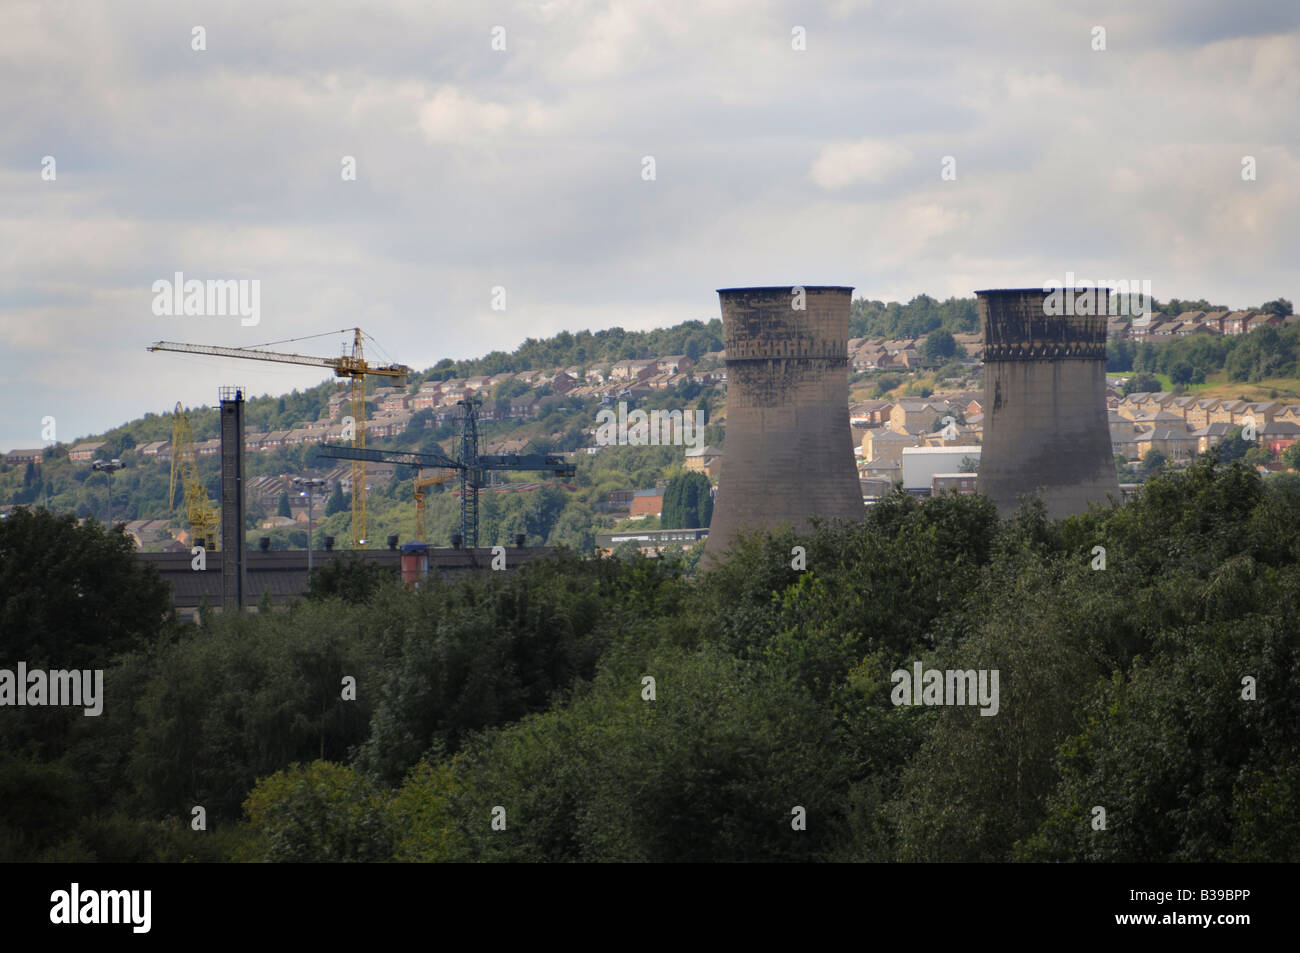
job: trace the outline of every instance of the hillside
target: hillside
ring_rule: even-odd
[[[624,401],[633,408],[703,410],[709,423],[703,443],[720,447],[724,443],[725,395],[720,320],[639,332],[613,329],[526,340],[512,353],[498,351],[467,361],[444,360],[412,376],[405,390],[369,384],[367,444],[378,448],[456,453],[461,427],[454,405],[458,396],[472,392],[482,400],[480,435],[482,452],[570,452],[590,447],[598,410]],[[323,439],[338,439],[349,407],[346,386],[329,379],[314,387],[279,396],[252,397],[247,403],[248,540],[268,536],[274,549],[306,546],[305,502],[290,482],[292,476],[324,476],[332,485],[313,506],[318,536],[350,537],[346,493],[352,467],[341,461],[316,461],[313,448]],[[0,505],[45,504],[56,511],[114,521],[159,521],[139,530],[144,548],[160,549],[185,525],[179,489],[175,511],[169,498],[172,415],[151,413],[81,442],[95,445],[93,459],[120,458],[126,467],[112,478],[112,510],[107,476],[69,458],[70,445],[46,447],[41,464],[0,461]],[[565,487],[536,474],[520,474],[482,494],[480,543],[503,545],[522,532],[530,545],[567,545],[590,552],[595,533],[615,529],[628,512],[609,503],[611,493],[661,486],[683,469],[683,447],[607,447],[594,454],[576,453],[577,476]],[[851,401],[928,395],[935,390],[978,388],[979,370],[955,335],[970,347],[978,321],[975,298],[937,301],[921,294],[907,303],[854,300],[850,329],[863,354],[874,346],[882,357],[855,361],[850,381]],[[1164,387],[1208,397],[1300,401],[1300,328],[1293,323],[1234,337],[1195,336],[1161,341],[1114,340],[1107,359],[1110,372],[1155,374]],[[404,541],[416,538],[413,473],[410,467],[370,468],[369,535],[377,541],[395,533]],[[208,406],[187,411],[198,447],[197,468],[211,500],[218,499],[217,410]],[[427,519],[430,543],[446,546],[459,527],[459,498],[452,483],[428,492]],[[913,356],[906,362],[883,358],[885,348]]]

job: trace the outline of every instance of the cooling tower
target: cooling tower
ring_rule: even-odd
[[[863,507],[848,416],[847,345],[852,287],[803,287],[783,287],[719,289],[727,370],[726,433],[716,503],[706,547],[706,561],[722,560],[737,533],[772,528],[787,522],[799,532],[808,528],[809,517],[862,519]]]
[[[983,446],[976,487],[991,498],[1003,516],[1016,511],[1022,494],[1039,492],[1051,519],[1084,512],[1092,502],[1106,504],[1108,495],[1120,499],[1108,423],[1105,370],[1108,290],[1094,291],[1095,303],[1071,289],[1050,294],[1038,288],[976,291],[984,335],[985,400]]]

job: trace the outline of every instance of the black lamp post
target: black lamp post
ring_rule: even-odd
[[[92,470],[100,472],[108,472],[108,524],[110,531],[112,527],[112,501],[111,497],[112,491],[112,476],[114,472],[123,468],[124,464],[118,459],[105,460],[97,460],[92,463]]]
[[[309,530],[307,550],[308,554],[308,570],[310,575],[313,564],[313,495],[315,488],[326,485],[327,481],[323,479],[295,477],[292,481],[295,485],[305,487],[305,491],[301,495],[307,496],[309,523]]]

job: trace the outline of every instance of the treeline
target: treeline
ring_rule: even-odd
[[[941,302],[922,293],[905,304],[858,298],[852,302],[850,337],[914,338],[923,336],[934,330],[943,329],[952,333],[973,333],[981,330],[976,298],[949,298]],[[1171,299],[1163,305],[1153,299],[1151,303],[1152,310],[1172,314],[1193,310],[1212,311],[1233,309],[1220,305],[1212,305],[1204,300],[1189,300]],[[1291,302],[1280,297],[1255,308],[1246,309],[1285,316],[1292,312]]]
[[[494,351],[480,358],[458,361],[443,359],[423,375],[424,379],[438,380],[563,367],[600,367],[624,360],[644,359],[683,354],[696,361],[705,353],[721,350],[723,346],[721,319],[714,318],[706,322],[692,320],[667,328],[630,332],[618,327],[593,332],[585,330],[574,333],[565,331],[546,339],[527,338],[514,352]]]
[[[0,855],[3,859],[486,860],[1300,861],[1300,489],[1264,482],[1249,468],[1203,458],[1186,470],[1154,477],[1133,503],[1053,523],[1034,505],[1001,522],[985,497],[887,498],[856,524],[748,540],[725,566],[691,579],[677,560],[552,560],[413,591],[373,580],[350,587],[338,578],[289,614],[206,618],[203,629],[156,621],[164,606],[146,580],[124,578],[126,551],[95,527],[79,530],[36,513],[0,524],[3,656],[61,667],[107,664],[105,712],[97,719],[53,708],[0,709]],[[999,672],[997,715],[974,706],[894,705],[894,671],[924,669]],[[73,571],[88,600],[58,599]],[[194,806],[206,808],[208,831],[189,830]],[[806,570],[791,567],[795,542],[806,549]],[[92,640],[82,635],[104,618],[114,627]],[[340,697],[345,678],[355,678],[356,700]],[[22,591],[53,597],[8,605]]]
[[[951,298],[941,302],[923,293],[905,304],[857,298],[852,301],[850,324],[850,337],[916,338],[940,328],[952,333],[968,333],[978,331],[980,326],[976,298]]]
[[[1266,326],[1244,335],[1226,336],[1203,334],[1172,338],[1158,343],[1147,341],[1138,343],[1125,339],[1110,342],[1107,351],[1107,370],[1111,372],[1166,373],[1175,385],[1201,384],[1212,374],[1224,371],[1230,382],[1257,382],[1271,378],[1300,378],[1300,325],[1281,327]]]
[[[1259,306],[1252,306],[1241,309],[1236,309],[1220,304],[1211,304],[1205,299],[1182,299],[1172,298],[1163,304],[1153,298],[1150,303],[1150,311],[1175,316],[1190,311],[1217,312],[1221,311],[1226,312],[1237,310],[1252,311],[1285,316],[1292,313],[1292,303],[1288,299],[1280,298],[1269,301]]]

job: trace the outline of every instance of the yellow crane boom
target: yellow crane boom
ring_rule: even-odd
[[[178,401],[174,408],[169,501],[169,512],[174,510],[178,478],[182,484],[187,518],[191,528],[191,545],[206,545],[206,540],[211,540],[216,550],[217,530],[219,523],[219,511],[209,501],[206,490],[198,478],[194,443],[188,416]]]
[[[405,387],[411,368],[401,364],[373,365],[364,360],[361,328],[353,328],[352,352],[336,358],[327,358],[257,349],[200,345],[158,341],[147,350],[198,354],[331,368],[337,377],[350,379],[352,412],[352,443],[355,448],[365,448],[365,377],[372,376],[393,378],[396,385]],[[356,459],[353,463],[352,494],[352,531],[354,548],[364,548],[366,541],[366,515],[365,462]]]
[[[417,541],[428,543],[427,535],[425,503],[425,488],[430,486],[439,485],[456,478],[458,472],[454,470],[443,470],[431,477],[416,477],[413,488],[416,510]]]

